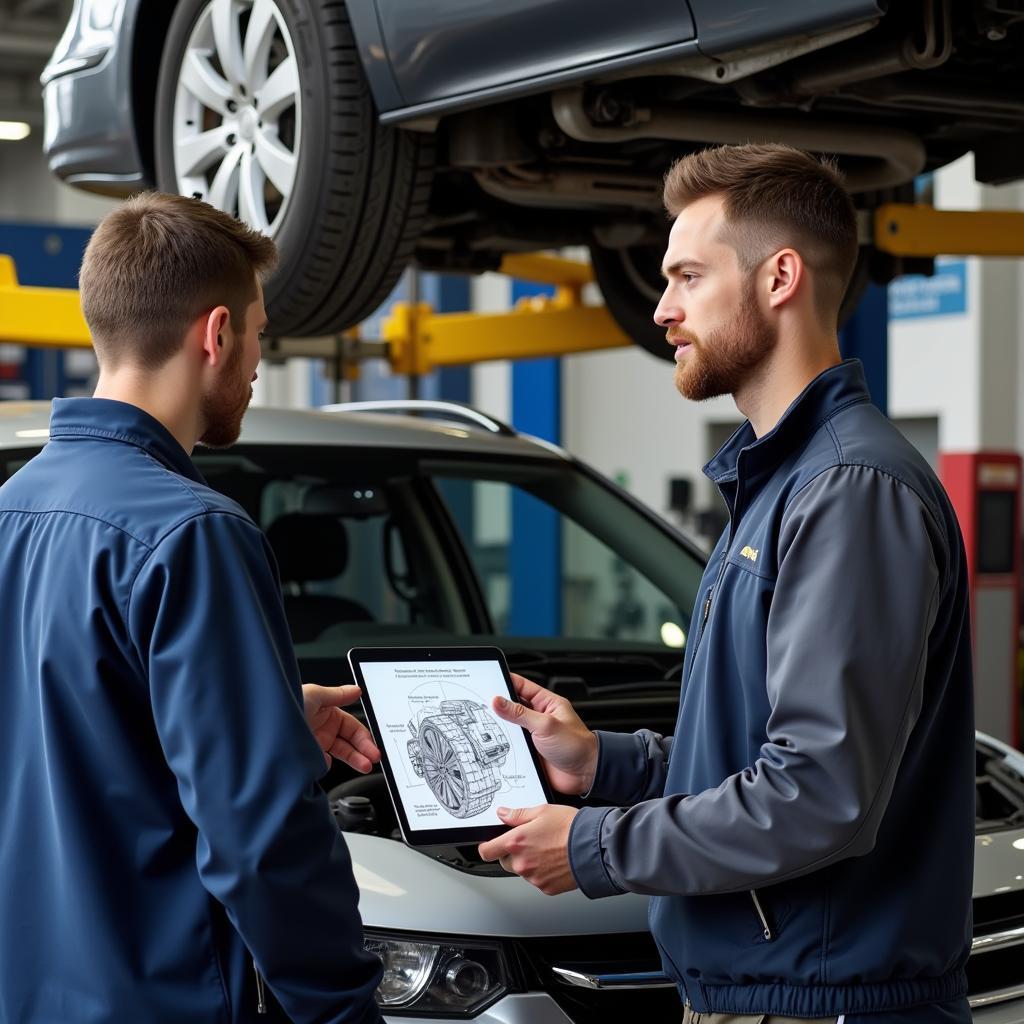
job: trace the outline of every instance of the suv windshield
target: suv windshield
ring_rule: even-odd
[[[672,531],[643,512],[625,496],[576,465],[555,459],[443,458],[379,449],[238,445],[227,452],[196,451],[196,463],[210,484],[237,500],[266,532],[281,570],[287,612],[300,661],[336,676],[349,648],[355,645],[491,642],[503,647],[514,667],[545,666],[545,672],[586,662],[588,682],[602,682],[602,656],[608,656],[607,683],[677,681],[701,570],[700,560]]]

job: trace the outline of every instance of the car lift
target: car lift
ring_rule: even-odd
[[[555,295],[523,298],[512,311],[497,313],[435,313],[427,303],[396,302],[381,328],[381,339],[361,339],[357,328],[338,335],[303,339],[271,339],[264,344],[264,357],[272,362],[299,355],[336,361],[340,376],[353,377],[365,358],[387,358],[394,374],[423,375],[437,368],[493,360],[545,357],[629,346],[631,342],[603,305],[587,305],[582,290],[594,279],[589,264],[545,255],[506,255],[499,272],[519,279],[555,285]],[[861,225],[862,235],[878,249],[895,256],[962,255],[1024,257],[1024,211],[941,211],[923,205],[885,204],[866,216]],[[0,254],[0,342],[59,348],[92,347],[76,290],[21,286],[11,257]]]

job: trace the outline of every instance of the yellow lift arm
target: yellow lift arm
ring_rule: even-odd
[[[401,374],[424,374],[433,368],[497,359],[534,358],[628,346],[633,343],[612,318],[604,306],[587,306],[582,302],[582,288],[594,278],[589,264],[538,254],[505,256],[499,272],[519,279],[556,285],[555,295],[522,298],[512,311],[497,313],[434,313],[428,304],[396,303],[382,327],[382,338],[388,345],[388,356],[394,371]]]
[[[14,262],[9,255],[0,255],[0,343],[10,343],[61,348],[91,347],[91,340],[82,314],[77,290],[23,286],[18,283]]]
[[[929,206],[906,204],[886,204],[877,208],[874,214],[873,244],[876,248],[898,256],[969,255],[995,257],[1024,257],[1024,211],[955,211],[937,210]]]
[[[424,374],[435,368],[489,360],[543,357],[629,346],[631,342],[604,307],[584,304],[581,291],[593,278],[589,264],[543,255],[507,255],[500,266],[501,274],[556,286],[554,296],[523,298],[512,311],[497,313],[435,313],[428,304],[397,303],[383,322],[380,341],[359,340],[348,331],[340,343],[346,360],[356,361],[371,356],[386,357],[397,374]],[[962,255],[1024,257],[1024,211],[939,211],[927,206],[888,203],[874,211],[870,233],[876,248],[900,256]],[[91,347],[89,332],[82,317],[77,290],[20,286],[12,258],[0,254],[0,342],[64,348]],[[268,358],[304,355],[336,358],[340,338],[290,340],[282,346],[273,342],[264,349]]]

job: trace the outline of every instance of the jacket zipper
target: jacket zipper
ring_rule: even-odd
[[[267,1012],[267,1007],[265,993],[264,980],[254,959],[252,960],[256,978],[257,1000],[257,1013],[264,1016]]]
[[[763,934],[766,941],[772,941],[774,936],[759,898],[756,889],[749,890],[758,917],[763,927]]]
[[[732,544],[735,538],[735,531],[734,508],[739,506],[734,503],[730,508],[730,515],[729,534],[727,540],[726,549],[723,555],[720,568],[714,584],[709,588],[703,608],[701,628],[690,662],[692,666],[704,634],[711,610],[714,592],[720,584],[725,572],[731,552]],[[739,485],[737,485],[736,503],[738,502],[739,492]]]
[[[714,593],[720,583],[725,571],[729,552],[726,551],[718,574],[715,582],[708,590],[703,607],[700,632],[698,636],[690,663],[692,668],[693,663],[704,635],[712,607]]]
[[[697,642],[698,648],[703,636],[704,631],[706,627],[710,613],[715,585],[712,585],[708,590],[706,598],[703,607],[701,623],[701,631],[698,637]],[[694,653],[696,654],[696,648]]]

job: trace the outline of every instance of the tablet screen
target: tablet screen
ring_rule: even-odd
[[[438,840],[438,833],[504,826],[496,812],[497,807],[530,807],[548,802],[525,731],[498,718],[490,706],[495,695],[512,696],[500,652],[494,649],[434,649],[424,658],[396,650],[389,654],[364,649],[351,652],[371,726],[384,755],[384,768],[408,841]],[[475,830],[465,838],[476,838]]]

